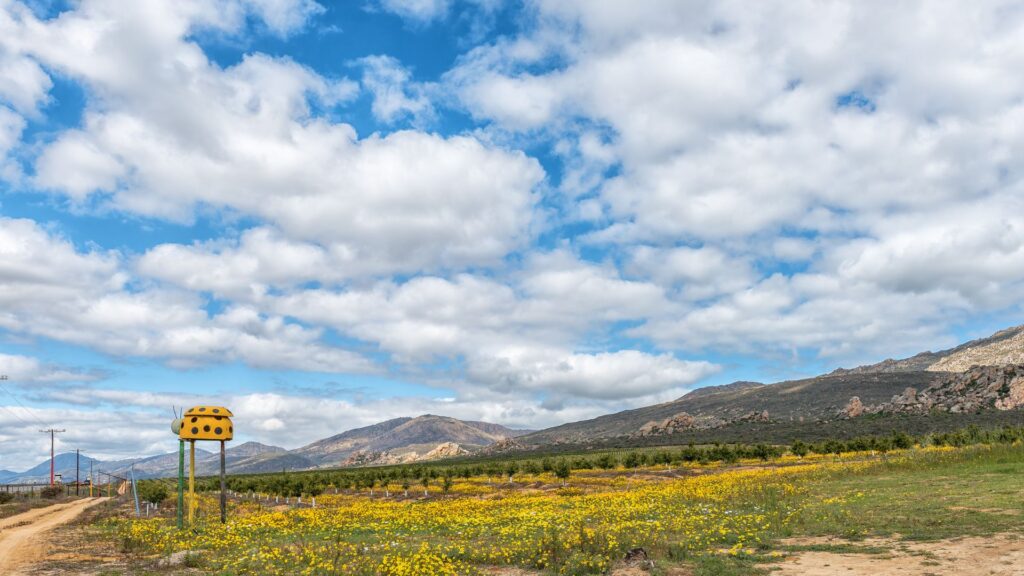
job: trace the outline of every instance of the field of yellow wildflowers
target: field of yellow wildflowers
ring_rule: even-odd
[[[394,576],[476,574],[485,566],[512,565],[546,570],[559,574],[600,574],[634,546],[677,558],[712,550],[746,553],[783,529],[803,507],[808,484],[826,473],[872,465],[857,458],[810,458],[800,462],[789,456],[766,466],[749,463],[726,469],[696,466],[670,472],[651,469],[580,474],[564,489],[548,474],[540,474],[531,482],[514,486],[475,479],[457,482],[446,497],[391,498],[361,494],[320,495],[317,508],[290,509],[252,501],[236,502],[226,526],[215,522],[215,503],[206,497],[200,505],[207,511],[194,531],[178,532],[168,519],[115,520],[109,528],[133,548],[161,554],[187,549],[204,551],[213,572],[235,574],[380,574]]]
[[[204,571],[212,574],[429,576],[492,573],[495,567],[516,566],[548,574],[605,574],[633,547],[642,547],[662,564],[697,563],[711,557],[736,562],[762,562],[779,556],[778,539],[796,534],[830,534],[857,538],[897,529],[914,537],[943,537],[966,530],[965,517],[976,533],[1015,529],[1018,515],[951,516],[949,510],[963,510],[965,504],[1019,508],[1011,484],[1024,469],[1024,447],[919,447],[882,454],[786,456],[769,461],[751,460],[729,465],[691,465],[670,469],[655,467],[578,472],[565,488],[551,473],[541,473],[512,484],[477,478],[457,480],[446,495],[380,490],[321,494],[315,508],[278,505],[259,496],[234,499],[226,526],[217,522],[216,501],[207,495],[201,498],[199,521],[193,530],[177,531],[172,518],[108,519],[103,529],[126,549],[151,559],[184,550],[197,551]],[[908,498],[908,490],[920,491],[922,483],[951,487],[949,493]],[[753,574],[759,569],[746,563],[741,571],[696,570],[697,574]],[[981,501],[974,495],[981,479],[991,484],[989,500]]]

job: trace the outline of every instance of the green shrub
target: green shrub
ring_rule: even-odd
[[[63,490],[60,486],[54,485],[52,486],[48,486],[41,489],[39,493],[42,498],[54,499],[60,496]]]
[[[164,483],[156,481],[143,481],[138,483],[137,487],[139,500],[155,504],[159,504],[169,497],[170,493],[168,489]]]

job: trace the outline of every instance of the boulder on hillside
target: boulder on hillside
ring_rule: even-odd
[[[485,454],[502,454],[519,451],[525,447],[522,444],[511,437],[504,437],[483,449],[480,453]]]
[[[853,396],[846,405],[840,412],[840,416],[849,419],[858,417],[865,413],[865,407],[858,396]]]
[[[434,460],[459,456],[469,454],[467,450],[463,449],[459,444],[452,442],[446,442],[439,445],[425,454],[422,458],[422,460]]]

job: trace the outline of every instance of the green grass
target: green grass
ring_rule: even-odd
[[[778,549],[789,553],[798,552],[824,552],[838,554],[866,554],[871,555],[886,554],[892,551],[890,548],[882,546],[874,546],[860,545],[853,543],[843,542],[841,543],[815,544],[799,545],[789,545],[779,546]]]
[[[874,536],[896,536],[909,540],[931,540],[970,535],[986,535],[1024,529],[1024,486],[1020,479],[1024,474],[1024,447],[995,446],[964,449],[953,453],[923,455],[904,462],[882,465],[867,473],[850,473],[815,486],[809,497],[822,503],[811,507],[797,517],[791,528],[793,535],[830,535],[858,538]],[[828,501],[837,496],[844,497],[844,502]]]
[[[691,565],[695,576],[753,576],[769,574],[769,570],[762,565],[773,560],[760,555],[744,556],[718,555],[703,555],[695,559]]]

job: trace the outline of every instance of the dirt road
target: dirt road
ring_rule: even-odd
[[[31,574],[30,567],[33,562],[44,558],[47,546],[47,539],[44,533],[72,520],[87,508],[106,500],[105,498],[79,500],[36,509],[0,520],[0,574],[11,576]]]

